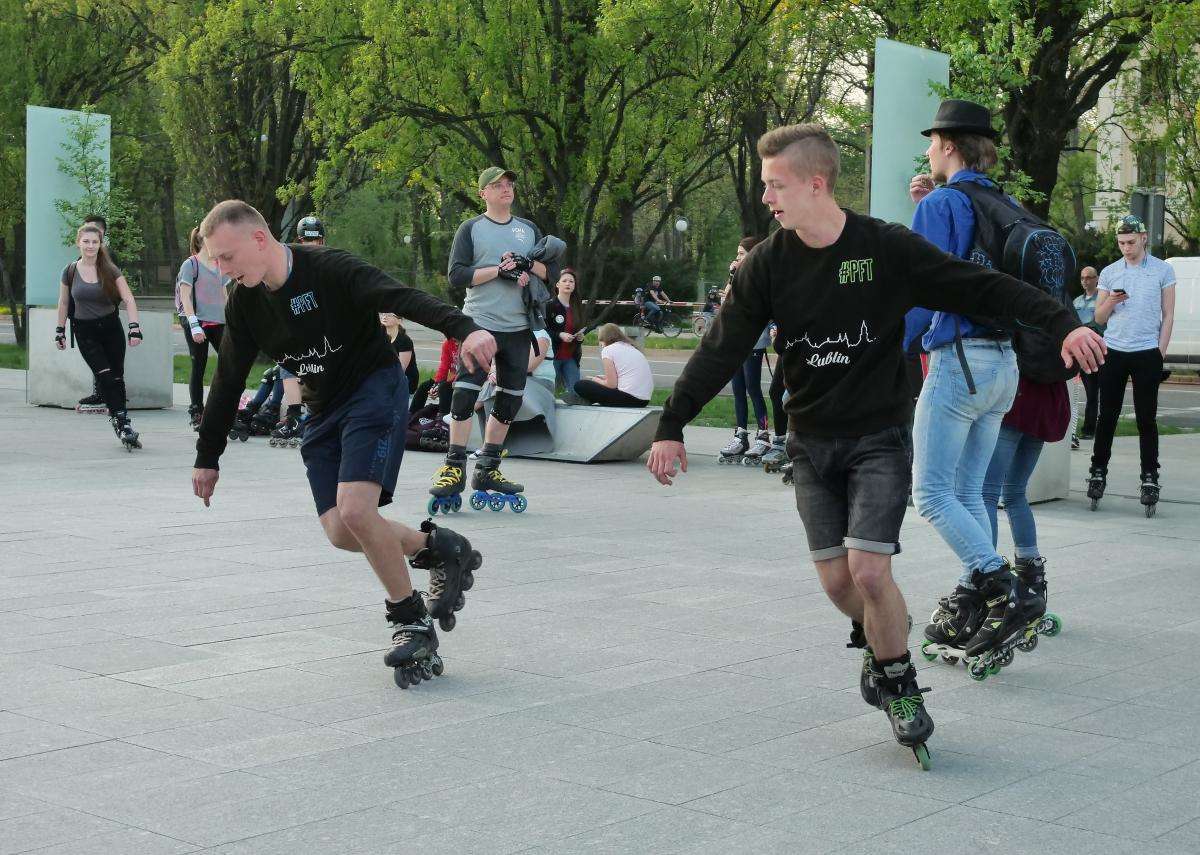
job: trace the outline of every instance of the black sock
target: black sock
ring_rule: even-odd
[[[463,461],[466,457],[466,445],[460,445],[450,444],[448,448],[447,460]]]
[[[286,415],[288,419],[297,419],[300,417],[301,409],[301,404],[289,404],[287,410]]]
[[[891,659],[876,659],[876,664],[879,669],[887,678],[896,679],[902,676],[908,669],[911,665],[911,658],[910,654],[907,650],[902,656]]]

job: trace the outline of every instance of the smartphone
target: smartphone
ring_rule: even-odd
[[[1121,288],[1117,288],[1113,290],[1113,293],[1118,294],[1124,295],[1127,293],[1125,289]]]

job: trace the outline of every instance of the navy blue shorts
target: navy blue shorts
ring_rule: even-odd
[[[391,503],[403,454],[408,417],[408,397],[407,380],[398,365],[379,370],[369,375],[354,393],[338,407],[311,419],[306,423],[301,450],[318,516],[336,506],[338,484],[344,482],[372,482],[381,485],[380,506]]]

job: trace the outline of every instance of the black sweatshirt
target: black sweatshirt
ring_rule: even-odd
[[[401,284],[375,267],[342,250],[312,245],[292,245],[293,268],[284,286],[273,292],[264,286],[235,286],[226,306],[226,325],[213,382],[199,430],[195,467],[215,469],[224,450],[249,371],[260,350],[299,378],[305,402],[314,415],[335,407],[351,395],[372,372],[398,363],[396,354],[378,318],[378,312],[392,312],[460,340],[479,328],[457,309],[424,292]]]
[[[914,306],[992,317],[1045,330],[1060,340],[1080,324],[1074,313],[1038,290],[1007,275],[948,255],[906,228],[847,211],[846,225],[834,244],[820,249],[808,248],[792,230],[780,229],[750,252],[738,268],[732,290],[676,384],[664,407],[656,438],[683,441],[683,428],[725,385],[750,352],[768,320],[779,324],[774,346],[789,394],[786,406],[791,431],[830,437],[857,437],[909,423],[912,405],[902,345],[905,313]]]

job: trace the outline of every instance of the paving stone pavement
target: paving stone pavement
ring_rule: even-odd
[[[298,453],[253,441],[229,450],[211,509],[190,496],[191,441],[183,410],[134,414],[146,449],[126,455],[102,418],[25,406],[23,373],[3,370],[0,383],[0,855],[19,852],[145,855],[152,853],[726,853],[731,850],[790,853],[991,852],[1196,853],[1200,846],[1200,660],[1187,654],[1200,640],[1200,437],[1164,437],[1164,501],[1155,520],[1145,520],[1135,499],[1135,439],[1118,439],[1111,498],[1093,515],[1081,495],[1037,508],[1055,610],[1066,629],[986,683],[973,683],[962,668],[920,662],[934,720],[933,771],[924,774],[892,739],[884,716],[857,697],[858,653],[844,648],[848,627],[820,591],[789,492],[772,476],[714,463],[726,431],[691,431],[692,468],[673,489],[659,488],[639,464],[577,465],[512,460],[505,469],[530,487],[527,513],[464,512],[446,521],[470,537],[486,558],[456,631],[442,635],[447,675],[404,692],[395,688],[380,655],[390,639],[377,584],[362,558],[330,548],[316,523]],[[956,574],[949,552],[929,526],[910,512],[895,568],[919,626]],[[388,518],[419,521],[435,455],[411,453]],[[1077,487],[1087,467],[1084,450],[1072,459]]]

